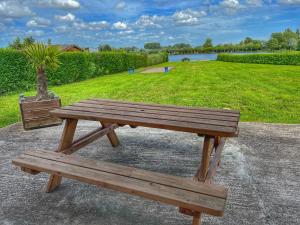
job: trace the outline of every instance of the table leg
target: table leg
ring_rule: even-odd
[[[198,212],[197,211],[193,217],[193,221],[192,225],[200,225],[201,223],[201,213]]]
[[[214,147],[214,140],[212,136],[205,136],[202,150],[202,157],[201,162],[198,168],[197,172],[194,177],[194,180],[204,182],[208,171],[211,155],[211,153]]]
[[[221,153],[225,143],[225,138],[223,138],[216,136],[211,136],[205,135],[202,150],[202,156],[200,164],[194,177],[194,180],[201,182],[210,183],[220,162]],[[193,216],[193,225],[200,225],[201,221],[201,212],[196,212],[192,210],[183,208],[179,208],[179,211],[184,214],[188,215]],[[213,155],[212,156],[213,150],[215,150]]]
[[[67,119],[65,125],[61,139],[58,149],[55,151],[60,152],[61,152],[65,149],[69,148],[72,145],[75,132],[77,125],[78,120],[74,119]],[[47,192],[51,192],[57,187],[60,185],[62,177],[57,175],[50,175],[50,179],[49,180],[45,191]]]
[[[120,143],[118,138],[114,130],[110,131],[107,135],[107,136],[110,142],[113,147],[117,147],[119,144]],[[105,128],[110,126],[111,124],[100,122],[102,126],[103,127]]]

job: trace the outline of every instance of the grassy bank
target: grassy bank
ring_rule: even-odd
[[[84,99],[92,97],[118,99],[122,100],[193,106],[237,109],[241,111],[241,117],[242,121],[249,121],[283,123],[300,123],[300,66],[284,66],[230,63],[226,62],[211,61],[207,62],[167,63],[162,65],[171,65],[176,67],[167,74],[141,74],[129,75],[126,73],[122,73],[100,77],[76,83],[50,88],[60,96],[64,105]],[[3,127],[19,120],[18,95],[0,96],[0,127]],[[34,90],[25,94],[35,94]]]

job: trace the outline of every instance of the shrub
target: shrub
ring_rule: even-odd
[[[126,71],[131,67],[138,68],[156,64],[164,62],[168,60],[168,56],[165,54],[152,54],[148,55],[143,53],[129,53],[118,51],[114,51],[110,52],[99,52],[92,53],[84,52],[65,52],[59,56],[59,61],[61,62],[61,66],[56,71],[46,70],[49,85],[58,85],[80,81],[98,76]],[[25,91],[33,88],[36,86],[35,73],[24,54],[20,51],[5,49],[0,49],[0,95],[9,92]]]
[[[263,54],[219,54],[217,58],[218,61],[232,62],[245,63],[267,64],[282,65],[300,65],[300,53],[294,52],[286,52],[284,53],[273,53],[267,54],[269,53]]]
[[[183,62],[189,62],[190,60],[190,58],[186,57],[185,57],[180,60]]]
[[[168,60],[168,54],[166,53],[158,53],[156,54],[148,54],[147,57],[147,66],[149,66],[159,64],[163,62],[167,62]]]

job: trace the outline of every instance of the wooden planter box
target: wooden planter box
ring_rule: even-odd
[[[36,101],[34,97],[26,97],[20,96],[20,107],[24,129],[26,130],[45,127],[53,126],[62,124],[62,120],[58,118],[54,117],[49,114],[49,111],[51,111],[57,108],[61,107],[61,100],[57,97],[55,97],[51,99]]]

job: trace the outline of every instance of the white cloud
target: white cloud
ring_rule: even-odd
[[[242,8],[242,7],[239,2],[238,0],[223,0],[220,4],[221,9],[226,13],[229,14],[233,14],[238,11],[238,10]]]
[[[143,15],[139,17],[139,18],[135,23],[137,26],[142,28],[147,27],[155,27],[159,28],[162,27],[160,23],[162,23],[164,21],[165,17],[163,16],[156,16],[158,15],[151,16],[147,15]]]
[[[277,1],[281,4],[286,4],[291,5],[300,4],[300,0],[279,0]]]
[[[99,30],[107,28],[109,25],[109,23],[105,21],[96,21],[87,23],[83,22],[74,22],[73,25],[75,29],[79,30],[83,29],[92,30]]]
[[[26,35],[31,36],[43,36],[45,34],[44,31],[40,30],[30,30],[26,32]]]
[[[57,33],[65,33],[70,31],[70,27],[65,25],[60,26],[56,27],[55,26],[54,31]]]
[[[247,0],[246,3],[250,6],[262,6],[263,5],[263,1],[261,0]]]
[[[134,33],[134,30],[129,29],[131,30],[126,30],[118,32],[118,34],[122,35],[126,35]]]
[[[122,30],[126,30],[128,27],[126,23],[119,21],[113,24],[113,26],[114,29]]]
[[[115,9],[120,10],[124,10],[126,7],[126,3],[124,1],[120,1],[116,3],[118,4],[115,5]]]
[[[55,19],[62,21],[70,22],[74,21],[76,17],[74,17],[76,16],[70,13],[65,14],[67,15],[55,15]]]
[[[80,30],[88,29],[88,27],[86,23],[82,22],[74,22],[72,25],[75,29]]]
[[[58,27],[54,28],[55,32],[60,33],[64,33],[76,30],[79,31],[87,30],[91,31],[98,30],[102,30],[109,27],[109,23],[106,21],[95,21],[86,23],[86,22],[81,21],[77,21],[72,23],[68,26],[63,25]]]
[[[51,25],[51,21],[47,19],[39,17],[35,17],[37,18],[34,18],[30,20],[26,23],[26,26],[31,27],[47,27]]]
[[[33,13],[30,9],[30,8],[21,4],[16,1],[12,1],[14,0],[10,1],[0,1],[0,17],[9,18],[15,18],[27,16],[33,15]]]
[[[90,22],[88,23],[89,29],[95,30],[99,30],[107,28],[109,25],[109,23],[105,21],[97,21],[93,22]]]
[[[189,25],[198,24],[200,21],[200,17],[202,17],[206,15],[206,12],[204,11],[195,11],[190,9],[186,9],[188,10],[185,10],[174,13],[172,17],[173,17],[176,23],[181,24]]]
[[[76,0],[40,0],[38,1],[39,5],[46,7],[49,7],[63,9],[76,9],[80,7],[80,3]]]
[[[221,2],[220,5],[224,7],[224,8],[228,8],[235,9],[239,8],[240,5],[238,0],[225,0]]]

